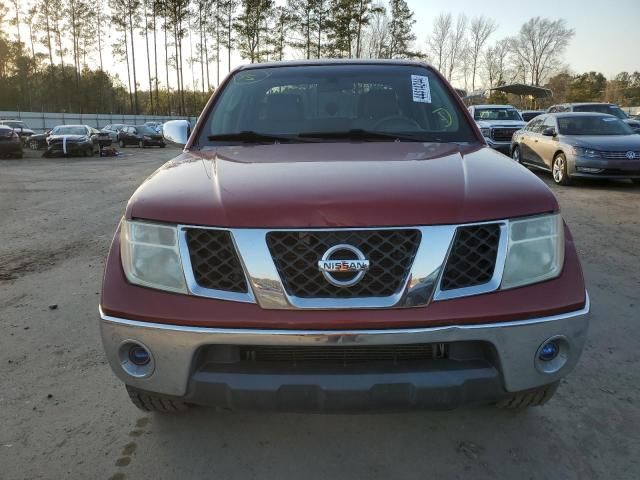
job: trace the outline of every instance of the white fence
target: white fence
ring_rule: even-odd
[[[169,120],[184,119],[189,121],[193,127],[197,119],[196,117],[161,116],[145,115],[94,114],[63,113],[36,112],[0,111],[0,120],[22,120],[28,127],[36,132],[42,132],[46,129],[52,128],[58,125],[69,124],[84,124],[97,128],[101,128],[108,124],[120,123],[136,125],[140,125],[150,121],[164,122]]]

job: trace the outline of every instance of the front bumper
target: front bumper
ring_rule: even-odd
[[[488,146],[509,156],[510,156],[511,152],[511,141],[503,142],[498,142],[491,139],[485,137],[485,141],[486,141]]]
[[[617,179],[640,179],[640,159],[627,160],[625,159],[610,159],[588,158],[581,157],[570,153],[567,157],[570,177],[582,178]],[[593,169],[599,169],[599,172],[580,171],[584,168]]]
[[[4,156],[17,155],[21,154],[23,150],[22,145],[19,141],[0,141],[0,156]]]
[[[142,322],[112,317],[101,313],[100,327],[107,358],[115,374],[125,383],[145,391],[184,399],[189,402],[228,408],[260,408],[294,410],[360,410],[394,408],[451,408],[465,403],[489,402],[509,393],[526,390],[554,382],[568,374],[576,365],[586,340],[589,318],[589,297],[581,310],[552,316],[500,323],[386,330],[325,331],[236,329],[192,327]],[[490,354],[483,358],[463,358],[423,362],[408,368],[382,368],[373,363],[364,369],[317,367],[302,370],[293,366],[248,371],[235,368],[233,364],[211,364],[204,360],[202,353],[208,346],[223,345],[320,346],[324,347],[370,345],[449,344],[455,342],[481,342],[489,346]],[[552,337],[565,339],[567,345],[566,363],[554,373],[546,373],[537,367],[535,360],[539,347]],[[151,352],[153,369],[143,376],[130,376],[122,366],[122,347],[130,342],[142,344]]]

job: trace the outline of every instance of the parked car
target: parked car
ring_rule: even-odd
[[[141,148],[152,146],[158,146],[164,149],[165,145],[163,136],[151,128],[144,125],[137,126],[126,126],[118,133],[118,144],[122,149],[128,145],[136,145]]]
[[[4,125],[0,125],[0,157],[18,158],[22,158],[23,154],[22,146],[22,142],[17,132],[11,127]]]
[[[146,179],[130,199],[107,258],[100,303],[102,341],[112,370],[126,385],[132,402],[141,409],[175,413],[194,404],[234,408],[323,411],[413,408],[451,408],[462,403],[495,403],[509,408],[544,404],[577,362],[586,339],[589,303],[577,254],[555,197],[542,181],[487,145],[459,97],[443,76],[425,64],[407,60],[323,60],[250,65],[235,70],[214,95],[188,140],[189,123],[180,119],[164,124],[165,137],[185,150]]]
[[[526,111],[521,111],[519,112],[522,118],[525,122],[529,122],[530,121],[534,118],[540,115],[545,113],[545,111],[543,110],[524,110]]]
[[[118,133],[127,125],[123,124],[111,124],[106,126],[101,129],[101,130],[108,133],[113,143],[117,143],[118,141]]]
[[[163,122],[150,121],[149,122],[145,122],[145,126],[152,128],[156,133],[162,134],[162,130]]]
[[[630,126],[613,115],[593,113],[558,113],[542,115],[530,122],[525,128],[514,135],[512,149],[512,156],[515,161],[526,165],[551,171],[555,182],[562,185],[569,185],[573,178],[586,178],[631,179],[636,183],[640,183],[640,136],[634,133]]]
[[[469,107],[469,111],[473,117],[486,141],[489,146],[508,155],[510,151],[512,137],[515,132],[523,127],[526,123],[523,119],[520,114],[513,106],[507,105],[476,105]]]
[[[0,120],[0,125],[4,125],[10,127],[15,130],[18,134],[24,145],[26,145],[30,136],[34,134],[34,131],[28,128],[24,122],[19,120]]]
[[[57,156],[91,156],[95,153],[99,153],[101,147],[111,145],[111,140],[108,134],[100,131],[87,125],[61,125],[53,128],[50,134],[47,138],[47,150],[44,155],[48,157]]]
[[[588,103],[568,103],[551,106],[547,111],[547,113],[578,112],[588,112],[610,114],[615,116],[629,125],[636,133],[640,133],[640,120],[630,118],[620,107],[614,104],[604,103],[586,102]]]
[[[44,133],[31,135],[28,141],[29,148],[33,150],[38,150],[47,148],[47,139],[51,132],[51,129],[46,129]]]

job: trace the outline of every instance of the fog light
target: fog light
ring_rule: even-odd
[[[149,348],[137,340],[131,339],[127,339],[122,342],[118,350],[118,355],[121,367],[124,372],[129,375],[136,378],[146,378],[152,375],[155,369],[155,364],[152,352]]]
[[[132,345],[129,351],[129,358],[135,365],[142,366],[147,365],[150,361],[150,355],[148,351],[143,347],[139,345]]]
[[[534,361],[536,369],[542,373],[551,374],[556,372],[563,368],[567,363],[570,357],[570,345],[566,337],[561,335],[557,335],[546,340],[540,345],[535,354]]]
[[[557,357],[559,351],[559,347],[555,340],[547,343],[542,346],[539,352],[539,359],[543,361],[550,361]]]

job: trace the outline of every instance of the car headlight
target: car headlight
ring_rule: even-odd
[[[491,129],[489,128],[481,128],[480,130],[484,138],[485,137],[490,138],[491,134]]]
[[[122,264],[126,277],[130,283],[173,292],[187,293],[187,289],[179,250],[177,228],[174,226],[144,222],[122,220],[120,240]]]
[[[599,158],[601,157],[600,152],[597,151],[592,149],[582,147],[574,146],[573,149],[575,154],[582,157],[589,158]]]
[[[528,218],[509,222],[509,233],[506,258],[501,288],[506,289],[530,284],[557,277],[561,272],[564,261],[564,228],[561,214],[553,214]]]

